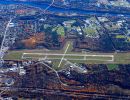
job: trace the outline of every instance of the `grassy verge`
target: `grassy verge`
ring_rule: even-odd
[[[108,69],[109,70],[113,70],[118,69],[118,65],[116,64],[109,64],[107,65]]]

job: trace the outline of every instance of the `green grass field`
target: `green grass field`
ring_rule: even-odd
[[[118,65],[116,64],[109,64],[107,66],[109,71],[110,70],[114,70],[118,69]]]

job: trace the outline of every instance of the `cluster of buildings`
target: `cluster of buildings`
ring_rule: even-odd
[[[16,38],[15,43],[10,49],[35,49],[39,48],[41,49],[45,48],[54,50],[54,49],[58,50],[63,48],[66,42],[69,41],[73,42],[73,51],[81,51],[85,50],[88,51],[105,52],[126,51],[124,52],[130,51],[130,18],[122,16],[105,16],[107,15],[102,16],[96,15],[76,16],[73,17],[69,16],[57,16],[49,14],[47,16],[43,15],[39,16],[35,19],[34,15],[39,15],[39,11],[34,8],[29,7],[21,5],[0,5],[0,12],[1,10],[0,17],[0,42],[1,42],[9,19],[7,19],[11,17],[16,16],[18,17],[12,21],[9,25],[10,28],[9,32],[15,33]],[[17,97],[21,96],[31,98],[37,98],[40,94],[41,98],[48,98],[49,93],[57,95],[62,91],[64,96],[70,98],[75,95],[71,95],[66,94],[64,95],[64,92],[73,90],[75,94],[78,90],[78,93],[83,91],[92,93],[99,92],[103,94],[107,93],[111,94],[114,90],[110,89],[110,85],[115,89],[122,89],[121,93],[125,93],[123,89],[128,89],[129,91],[130,85],[130,80],[129,76],[130,70],[130,65],[113,65],[117,68],[112,71],[109,70],[109,67],[114,67],[109,65],[97,65],[75,64],[74,66],[72,62],[67,62],[64,67],[67,68],[61,70],[57,72],[51,68],[54,64],[45,62],[40,63],[36,61],[5,61],[5,62],[2,68],[0,68],[0,89],[4,89],[7,87],[9,87],[7,92],[4,93],[5,98],[6,97],[14,95]],[[88,0],[89,4],[93,1],[93,4],[98,4],[95,6],[100,6],[100,4],[118,6],[115,2],[119,1],[118,2],[120,6],[125,5],[125,7],[129,7],[129,2],[125,0],[110,1],[106,0],[96,0]],[[73,2],[80,2],[79,4],[84,1],[84,2],[87,0],[68,0],[64,2],[68,5],[68,3]],[[114,91],[114,93],[121,94],[117,91]],[[129,77],[127,79],[123,77]],[[66,84],[64,88],[64,83]],[[85,3],[82,5],[85,6]],[[88,6],[91,7],[92,5]]]
[[[51,98],[58,100],[57,97],[60,98],[70,98],[68,99],[77,98],[94,98],[92,99],[99,98],[112,98],[113,96],[117,98],[127,98],[127,100],[130,96],[129,95],[129,91],[130,86],[129,82],[130,78],[127,76],[129,76],[130,69],[129,65],[121,65],[123,64],[117,65],[113,65],[118,67],[117,69],[109,70],[108,71],[109,64],[88,65],[82,64],[73,66],[72,67],[70,63],[67,64],[65,68],[56,72],[55,71],[51,69],[51,66],[47,63],[43,61],[39,62],[17,61],[6,61],[5,66],[9,68],[5,68],[5,69],[9,71],[5,72],[4,71],[4,76],[0,76],[1,83],[0,84],[0,90],[3,91],[1,95],[1,98],[10,99],[14,99],[19,100],[20,98],[25,99],[35,99],[33,98],[40,99],[48,99],[46,98],[53,99]],[[75,95],[75,93],[81,93],[84,95]],[[96,96],[91,96],[95,94],[97,92]],[[89,93],[89,96],[85,93]],[[124,77],[128,77],[128,78],[124,78]],[[125,91],[127,88],[127,92]],[[50,66],[50,69],[49,67],[46,66]]]
[[[104,5],[109,6],[122,7],[130,7],[130,4],[129,0],[86,0],[88,1],[82,0],[65,0],[63,1],[67,3],[63,3],[67,5],[68,3],[68,5],[72,3],[80,3],[84,2],[89,4],[90,5],[95,5],[99,6]]]
[[[119,51],[129,51],[130,49],[130,22],[129,18],[124,17],[120,16],[113,17],[107,16],[90,16],[82,17],[78,18],[78,17],[67,18],[67,17],[63,19],[62,17],[60,18],[49,15],[48,14],[48,18],[44,18],[44,20],[40,20],[43,18],[33,19],[17,19],[10,23],[10,26],[15,28],[15,33],[16,37],[15,44],[13,48],[14,49],[22,49],[29,48],[23,43],[26,43],[22,41],[29,40],[31,40],[27,42],[31,44],[35,42],[35,45],[33,49],[38,48],[58,49],[62,49],[63,48],[66,41],[71,40],[74,42],[73,47],[76,50],[82,50],[82,49],[86,50],[97,51],[101,51],[105,52],[105,51],[109,50],[109,52],[112,52],[116,50]],[[8,21],[2,18],[0,23],[1,27],[1,40],[4,33],[4,30],[8,22]],[[109,42],[109,45],[105,45]],[[42,37],[37,37],[40,36]],[[36,37],[38,38],[33,38]]]
[[[62,49],[64,45],[69,39],[73,41],[74,42],[73,47],[74,49],[79,51],[82,49],[96,51],[101,51],[105,52],[107,49],[110,53],[116,50],[119,51],[129,51],[130,49],[130,30],[129,17],[120,16],[116,16],[90,15],[89,14],[85,16],[60,16],[60,17],[49,14],[47,16],[41,15],[38,18],[34,17],[40,13],[38,9],[33,8],[21,5],[2,5],[0,6],[1,14],[0,22],[1,30],[0,28],[1,34],[1,39],[4,33],[5,29],[5,28],[8,22],[9,21],[7,19],[11,16],[17,16],[17,18],[13,20],[14,21],[10,23],[10,27],[15,27],[16,40],[13,49],[23,49],[28,48],[23,41],[27,40],[31,40],[27,43],[33,44],[34,42],[35,46],[32,47],[35,48],[39,48],[58,49]],[[40,39],[38,39],[32,38],[41,34],[43,41],[36,41]],[[110,44],[108,47],[108,40]],[[71,1],[69,2],[73,2],[75,1]]]

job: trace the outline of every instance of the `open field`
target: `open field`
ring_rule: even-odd
[[[118,69],[118,65],[116,64],[109,64],[107,65],[108,69],[109,70]]]

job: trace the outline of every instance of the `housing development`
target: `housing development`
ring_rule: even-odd
[[[0,3],[0,47],[1,45],[0,54],[0,100],[68,100],[97,100],[95,99],[104,100],[130,100],[130,77],[129,79],[130,71],[130,0],[2,0]]]

